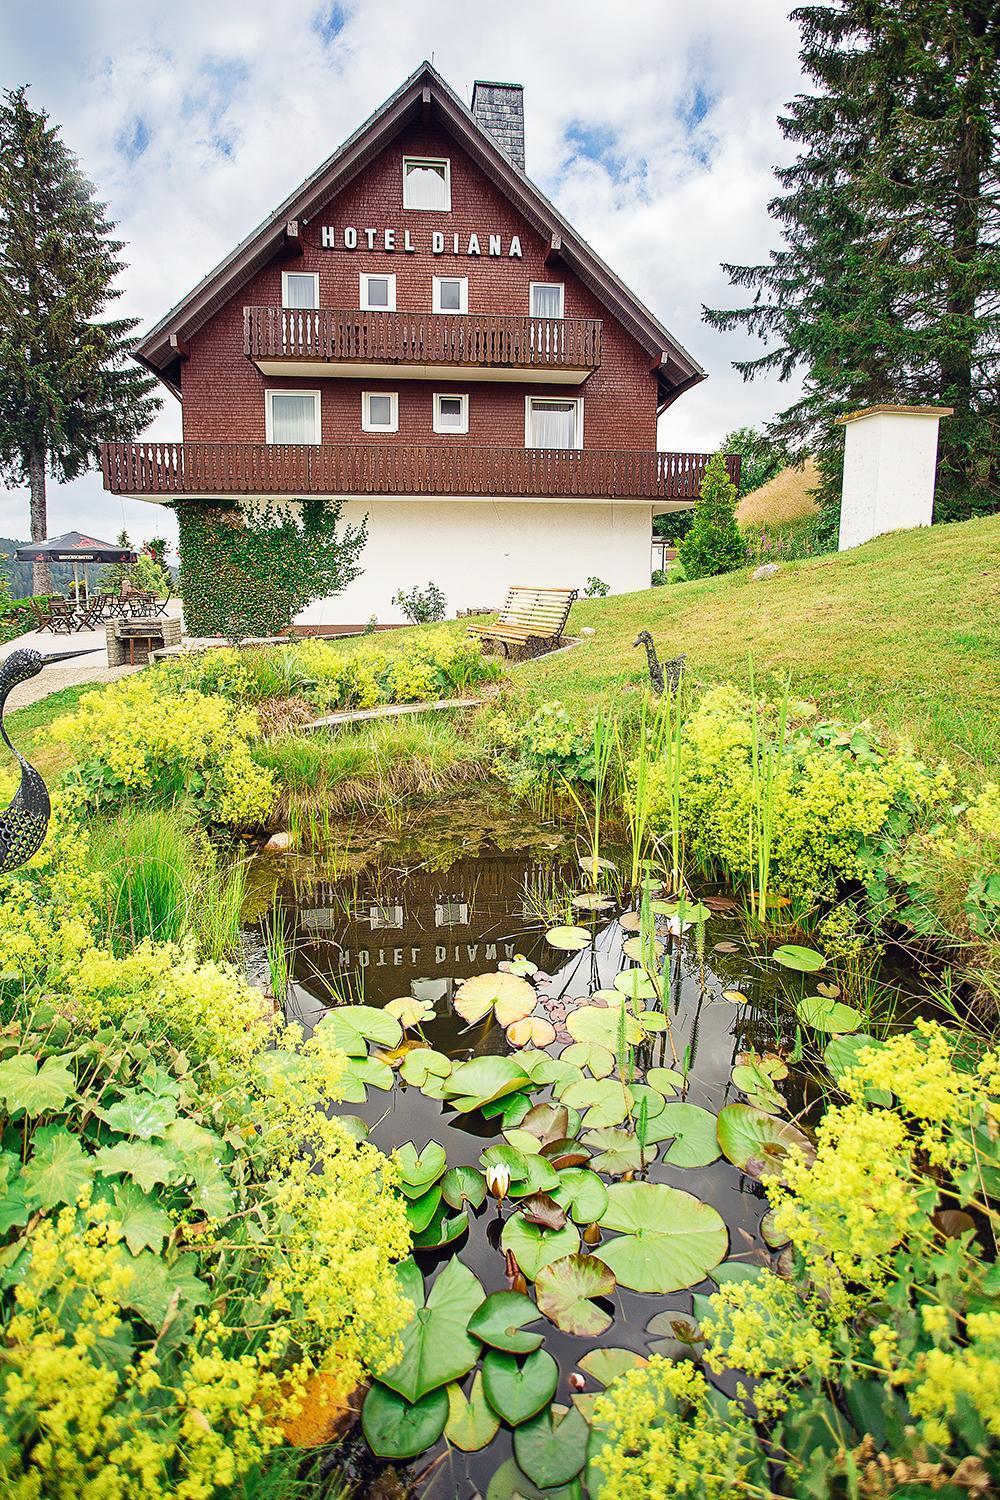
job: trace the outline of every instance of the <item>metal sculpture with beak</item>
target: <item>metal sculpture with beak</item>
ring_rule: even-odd
[[[12,744],[3,721],[3,713],[8,695],[15,686],[37,675],[45,666],[87,654],[99,648],[47,655],[30,648],[20,648],[11,653],[0,665],[0,736],[15,756],[21,768],[20,784],[14,798],[0,817],[0,874],[7,873],[26,863],[41,846],[46,835],[51,809],[49,794],[42,776]]]

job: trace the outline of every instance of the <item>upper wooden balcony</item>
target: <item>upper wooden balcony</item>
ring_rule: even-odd
[[[579,385],[601,364],[602,320],[585,318],[555,319],[481,314],[363,311],[355,309],[297,309],[269,306],[244,307],[244,351],[262,373],[270,375],[417,379],[447,377],[464,380],[536,382]]]
[[[583,450],[519,449],[444,443],[341,443],[316,445],[216,442],[172,443],[142,442],[102,444],[104,487],[113,493],[158,500],[180,496],[221,497],[236,495],[297,497],[315,494],[343,497],[392,496],[617,499],[651,501],[665,509],[681,508],[697,499],[709,455],[637,450]],[[726,458],[731,477],[738,483],[740,457]]]

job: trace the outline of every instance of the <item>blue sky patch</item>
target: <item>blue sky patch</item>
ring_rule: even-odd
[[[338,3],[334,3],[319,11],[312,23],[313,29],[327,45],[335,41],[346,25],[348,17],[348,13],[344,7]]]
[[[116,148],[130,163],[134,163],[144,154],[150,142],[151,136],[148,124],[141,116],[135,116],[119,131],[115,142]]]

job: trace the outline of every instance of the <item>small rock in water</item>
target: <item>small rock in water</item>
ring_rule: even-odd
[[[769,563],[756,568],[752,574],[752,580],[756,582],[765,581],[769,579],[781,571],[780,565],[776,563]]]
[[[264,852],[281,853],[289,851],[292,846],[292,836],[290,832],[282,831],[272,834],[264,847]]]

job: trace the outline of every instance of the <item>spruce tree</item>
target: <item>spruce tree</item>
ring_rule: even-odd
[[[763,266],[724,266],[734,285],[754,293],[749,307],[704,311],[709,322],[721,329],[746,328],[768,345],[764,355],[735,364],[747,379],[764,371],[803,376],[803,396],[775,419],[770,431],[799,457],[812,450],[820,467],[827,539],[836,536],[844,442],[834,417],[876,403],[952,406],[956,414],[941,423],[935,520],[956,519],[1000,507],[1000,155],[1000,4],[995,0],[838,0],[792,11],[801,29],[801,61],[817,92],[797,97],[778,122],[784,136],[799,147],[795,162],[775,173],[783,191],[769,206],[782,229],[783,244]]]
[[[693,522],[679,549],[678,558],[687,580],[731,571],[743,565],[747,558],[747,547],[738,527],[735,510],[737,491],[727,471],[723,455],[717,452],[709,459],[701,487],[701,498],[695,509]]]
[[[12,486],[30,485],[30,539],[41,541],[47,536],[46,474],[65,482],[96,462],[100,440],[132,440],[148,423],[159,404],[150,394],[156,383],[129,361],[136,319],[101,320],[107,305],[122,294],[114,282],[124,267],[119,255],[124,244],[113,237],[114,225],[47,115],[31,109],[24,86],[4,95],[0,110],[0,475]],[[34,593],[49,591],[47,564],[34,564]]]

